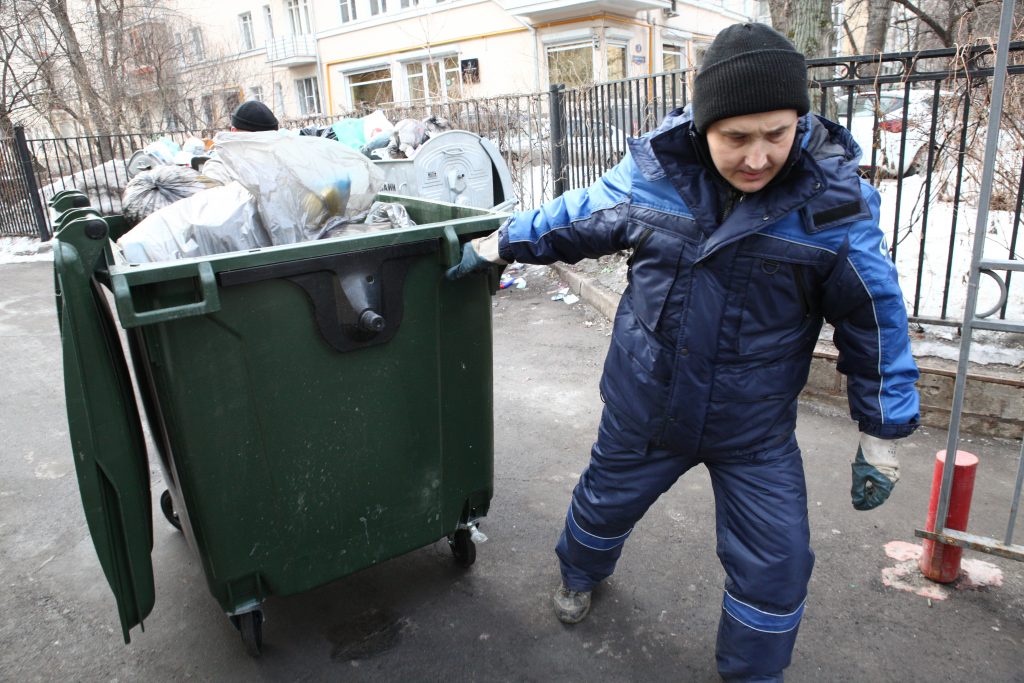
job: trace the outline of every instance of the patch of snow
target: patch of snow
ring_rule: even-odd
[[[42,261],[52,261],[52,242],[40,242],[39,238],[21,237],[0,237],[0,264]]]

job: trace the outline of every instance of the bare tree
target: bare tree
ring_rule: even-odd
[[[9,0],[0,5],[0,138],[12,135],[15,119],[25,121],[33,110],[34,104],[45,91],[43,72],[50,58],[40,43],[39,35],[31,30],[34,25],[38,25],[38,15],[35,4],[19,0]]]
[[[892,10],[893,0],[868,0],[867,27],[861,54],[876,54],[884,51]]]
[[[226,120],[226,109],[242,98],[242,78],[259,78],[259,72],[246,73],[234,59],[238,46],[203,41],[200,27],[165,6],[164,0],[91,0],[84,11],[65,0],[4,0],[0,9],[0,48],[5,56],[0,72],[3,102],[0,106],[0,127],[15,105],[32,108],[58,132],[62,122],[74,121],[85,134],[103,136],[137,129],[147,122],[159,121],[171,127],[199,124],[215,128]],[[206,102],[209,115],[197,117],[196,102]],[[45,49],[33,41],[38,34],[46,42]],[[110,150],[99,149],[100,157],[109,158]],[[28,98],[28,83],[38,83]]]

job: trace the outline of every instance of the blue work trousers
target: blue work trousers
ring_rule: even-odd
[[[726,679],[753,680],[781,680],[781,672],[790,662],[814,561],[810,546],[805,482],[801,455],[794,434],[777,446],[740,455],[680,454],[677,450],[651,445],[648,437],[617,419],[606,408],[589,464],[575,487],[563,531],[556,548],[566,588],[586,592],[613,572],[627,536],[654,501],[690,468],[702,462],[710,472],[716,507],[717,553],[727,575],[716,652],[719,673]]]

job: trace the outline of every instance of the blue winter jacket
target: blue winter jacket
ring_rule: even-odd
[[[689,453],[740,454],[780,445],[795,429],[798,395],[804,385],[823,319],[834,325],[839,370],[847,375],[850,412],[863,432],[886,439],[910,434],[918,424],[917,369],[911,353],[903,298],[879,223],[879,194],[857,175],[860,150],[845,128],[810,114],[800,119],[790,166],[761,191],[743,196],[723,221],[719,221],[725,185],[702,153],[688,115],[676,110],[656,131],[629,141],[629,154],[590,187],[571,191],[537,209],[516,214],[500,229],[500,256],[526,263],[575,262],[632,248],[627,288],[619,306],[601,383],[601,394],[614,414],[650,434],[653,442]]]

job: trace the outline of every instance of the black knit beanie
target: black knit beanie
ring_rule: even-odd
[[[694,125],[698,132],[704,133],[709,125],[724,118],[785,109],[795,109],[800,116],[806,114],[810,107],[807,85],[807,71],[805,58],[785,36],[762,23],[734,24],[720,32],[709,47],[694,80],[692,113]]]
[[[264,103],[254,100],[250,100],[239,105],[231,116],[231,125],[241,131],[256,132],[278,130],[279,126],[278,120],[272,112]]]

